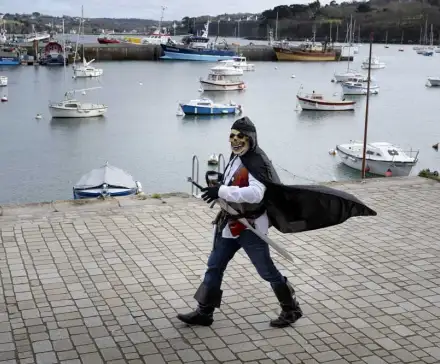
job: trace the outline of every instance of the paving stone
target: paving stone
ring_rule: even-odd
[[[193,296],[203,275],[211,248],[211,222],[217,212],[198,199],[175,197],[156,199],[119,199],[119,205],[102,201],[95,204],[75,205],[56,202],[58,212],[45,212],[44,217],[31,206],[24,207],[19,215],[8,207],[0,220],[0,269],[1,285],[0,304],[8,308],[0,313],[0,357],[3,362],[18,361],[22,364],[37,362],[50,363],[169,364],[261,364],[324,363],[341,364],[438,363],[440,359],[440,288],[438,241],[440,226],[436,222],[440,192],[440,183],[416,177],[386,179],[368,179],[365,183],[351,182],[332,185],[354,194],[378,212],[377,217],[353,219],[331,228],[294,234],[281,234],[272,228],[269,235],[292,252],[296,259],[295,270],[277,255],[273,256],[275,263],[293,283],[305,315],[291,328],[273,329],[267,323],[280,309],[271,289],[258,275],[243,251],[239,252],[230,263],[225,276],[223,302],[211,327],[188,327],[175,318],[177,313],[189,311],[195,303]]]

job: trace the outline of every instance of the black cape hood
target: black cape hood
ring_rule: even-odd
[[[342,223],[351,217],[360,216],[377,216],[376,212],[368,207],[353,195],[336,189],[318,185],[283,185],[271,162],[265,153],[258,145],[256,129],[248,117],[243,117],[235,122],[231,128],[240,131],[250,138],[250,148],[244,155],[240,156],[242,163],[255,178],[266,186],[264,201],[271,225],[284,234],[324,228]]]

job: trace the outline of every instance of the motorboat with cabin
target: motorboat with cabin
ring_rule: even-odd
[[[0,87],[4,87],[8,85],[8,78],[5,76],[0,76]]]
[[[387,142],[376,142],[367,144],[366,153],[366,165],[365,163],[366,172],[383,176],[408,176],[415,165],[417,164],[419,151],[405,151],[398,146],[392,144]],[[365,144],[361,141],[350,141],[350,143],[337,145],[336,150],[342,162],[349,167],[362,171],[363,149]]]
[[[200,79],[200,83],[204,91],[224,91],[245,90],[245,84],[241,77],[243,74],[243,70],[231,67],[219,66],[214,66],[210,71],[206,79]]]
[[[256,65],[247,63],[247,61],[246,57],[241,56],[238,56],[234,57],[230,60],[225,60],[219,61],[220,64],[227,67],[232,67],[240,69],[244,71],[255,71],[255,66]]]
[[[111,165],[107,162],[104,166],[93,170],[82,176],[73,188],[73,195],[74,199],[94,198],[111,196],[115,197],[132,195],[137,194],[142,192],[142,186],[139,181],[135,181],[131,175],[120,169]]]
[[[86,103],[77,100],[73,97],[76,92],[82,92],[96,88],[90,88],[88,89],[78,90],[74,90],[66,92],[64,100],[57,102],[49,102],[49,110],[53,118],[86,118],[102,116],[107,112],[108,106],[104,104],[98,104],[86,102]]]
[[[232,101],[227,104],[214,103],[211,99],[205,98],[192,100],[186,103],[180,103],[179,105],[181,109],[185,115],[217,115],[238,114],[242,112],[242,107],[232,102]]]
[[[299,104],[303,110],[318,111],[352,111],[355,107],[356,101],[350,100],[340,99],[325,97],[321,94],[315,93],[315,90],[310,94],[301,94],[301,88],[297,95],[297,99]]]
[[[371,56],[371,69],[382,69],[386,67],[386,65],[385,63],[380,61],[380,60],[377,56],[373,56],[372,58]],[[369,67],[369,59],[367,56],[362,63],[361,68],[364,69],[368,69]]]
[[[208,20],[204,27],[204,29],[201,36],[193,35],[187,36],[182,39],[182,44],[178,44],[171,39],[165,44],[160,44],[164,54],[160,59],[169,60],[180,60],[203,61],[215,62],[221,60],[231,59],[237,55],[235,51],[227,49],[229,45],[225,44],[225,49],[221,49],[213,43],[209,43],[209,39],[208,34],[210,21]]]
[[[0,46],[0,66],[15,66],[20,65],[20,57],[21,57],[19,49],[13,46],[7,46],[4,45]]]
[[[368,79],[362,78],[353,77],[348,79],[347,81],[341,83],[342,90],[344,95],[366,95],[368,92]],[[370,83],[369,94],[379,94],[379,86],[371,80]]]

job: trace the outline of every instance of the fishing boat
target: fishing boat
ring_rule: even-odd
[[[222,91],[245,90],[245,84],[241,77],[243,74],[243,70],[231,67],[218,66],[211,68],[211,69],[206,79],[200,79],[200,83],[204,91]]]
[[[20,53],[18,49],[14,47],[8,46],[0,46],[0,66],[13,66],[20,65]]]
[[[375,56],[374,55],[371,59],[371,69],[382,69],[386,67],[386,65],[384,62],[380,62],[379,58]],[[369,67],[369,58],[365,58],[361,66],[362,69],[368,69]]]
[[[325,97],[321,94],[315,93],[315,90],[310,94],[301,95],[301,88],[296,97],[302,110],[319,111],[352,111],[355,107],[356,101],[350,100],[340,99]]]
[[[113,36],[109,34],[105,33],[102,33],[97,39],[98,43],[103,44],[117,44],[121,43],[121,41]]]
[[[240,56],[236,56],[238,57],[234,57],[230,60],[223,60],[218,62],[223,66],[237,68],[245,71],[255,71],[255,66],[256,65],[247,63],[247,61],[246,57]]]
[[[49,41],[44,48],[43,53],[40,59],[40,65],[51,66],[62,66],[68,64],[68,60],[64,53],[64,48],[59,43],[54,41]]]
[[[204,29],[201,36],[192,35],[184,37],[180,45],[170,39],[167,44],[162,44],[160,45],[164,53],[161,59],[168,60],[180,60],[203,61],[216,62],[220,60],[224,60],[231,59],[237,55],[235,51],[229,50],[227,44],[225,45],[225,49],[221,49],[217,47],[212,43],[209,44],[208,31],[210,21],[208,20],[204,27]]]
[[[205,98],[199,99],[191,100],[187,103],[180,103],[179,105],[185,115],[216,115],[237,114],[242,112],[242,107],[232,102],[226,104],[214,103],[211,99]]]
[[[8,85],[8,78],[5,76],[0,76],[0,87],[4,87]]]
[[[355,78],[349,78],[348,81],[342,82],[341,84],[344,95],[366,95],[368,91],[368,79],[353,77]],[[379,94],[379,85],[370,82],[370,86],[369,93],[372,94]]]
[[[298,61],[315,62],[332,61],[336,61],[336,53],[333,49],[329,49],[324,46],[313,43],[305,43],[298,47],[283,47],[277,46],[273,47],[278,61]]]
[[[141,44],[150,44],[154,45],[167,44],[171,39],[171,34],[168,33],[166,28],[162,26],[163,19],[166,6],[161,6],[161,10],[162,9],[158,27],[153,31],[146,35],[145,37],[141,38]]]
[[[408,176],[413,168],[418,162],[418,155],[419,151],[414,151],[406,152],[397,146],[387,142],[375,142],[373,143],[367,143],[366,154],[366,171],[373,174],[384,176]],[[342,162],[346,165],[357,170],[362,170],[362,166],[364,143],[361,141],[350,141],[350,143],[337,145],[336,150]]]
[[[124,171],[107,163],[103,166],[93,170],[81,177],[81,178],[73,188],[73,193],[74,199],[94,198],[112,196],[116,197],[121,196],[126,196],[136,194],[142,192],[142,187],[140,181],[135,181],[131,175]]]

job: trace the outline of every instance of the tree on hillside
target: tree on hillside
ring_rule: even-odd
[[[360,3],[357,8],[357,12],[363,13],[370,12],[371,10],[371,5],[368,3]]]

